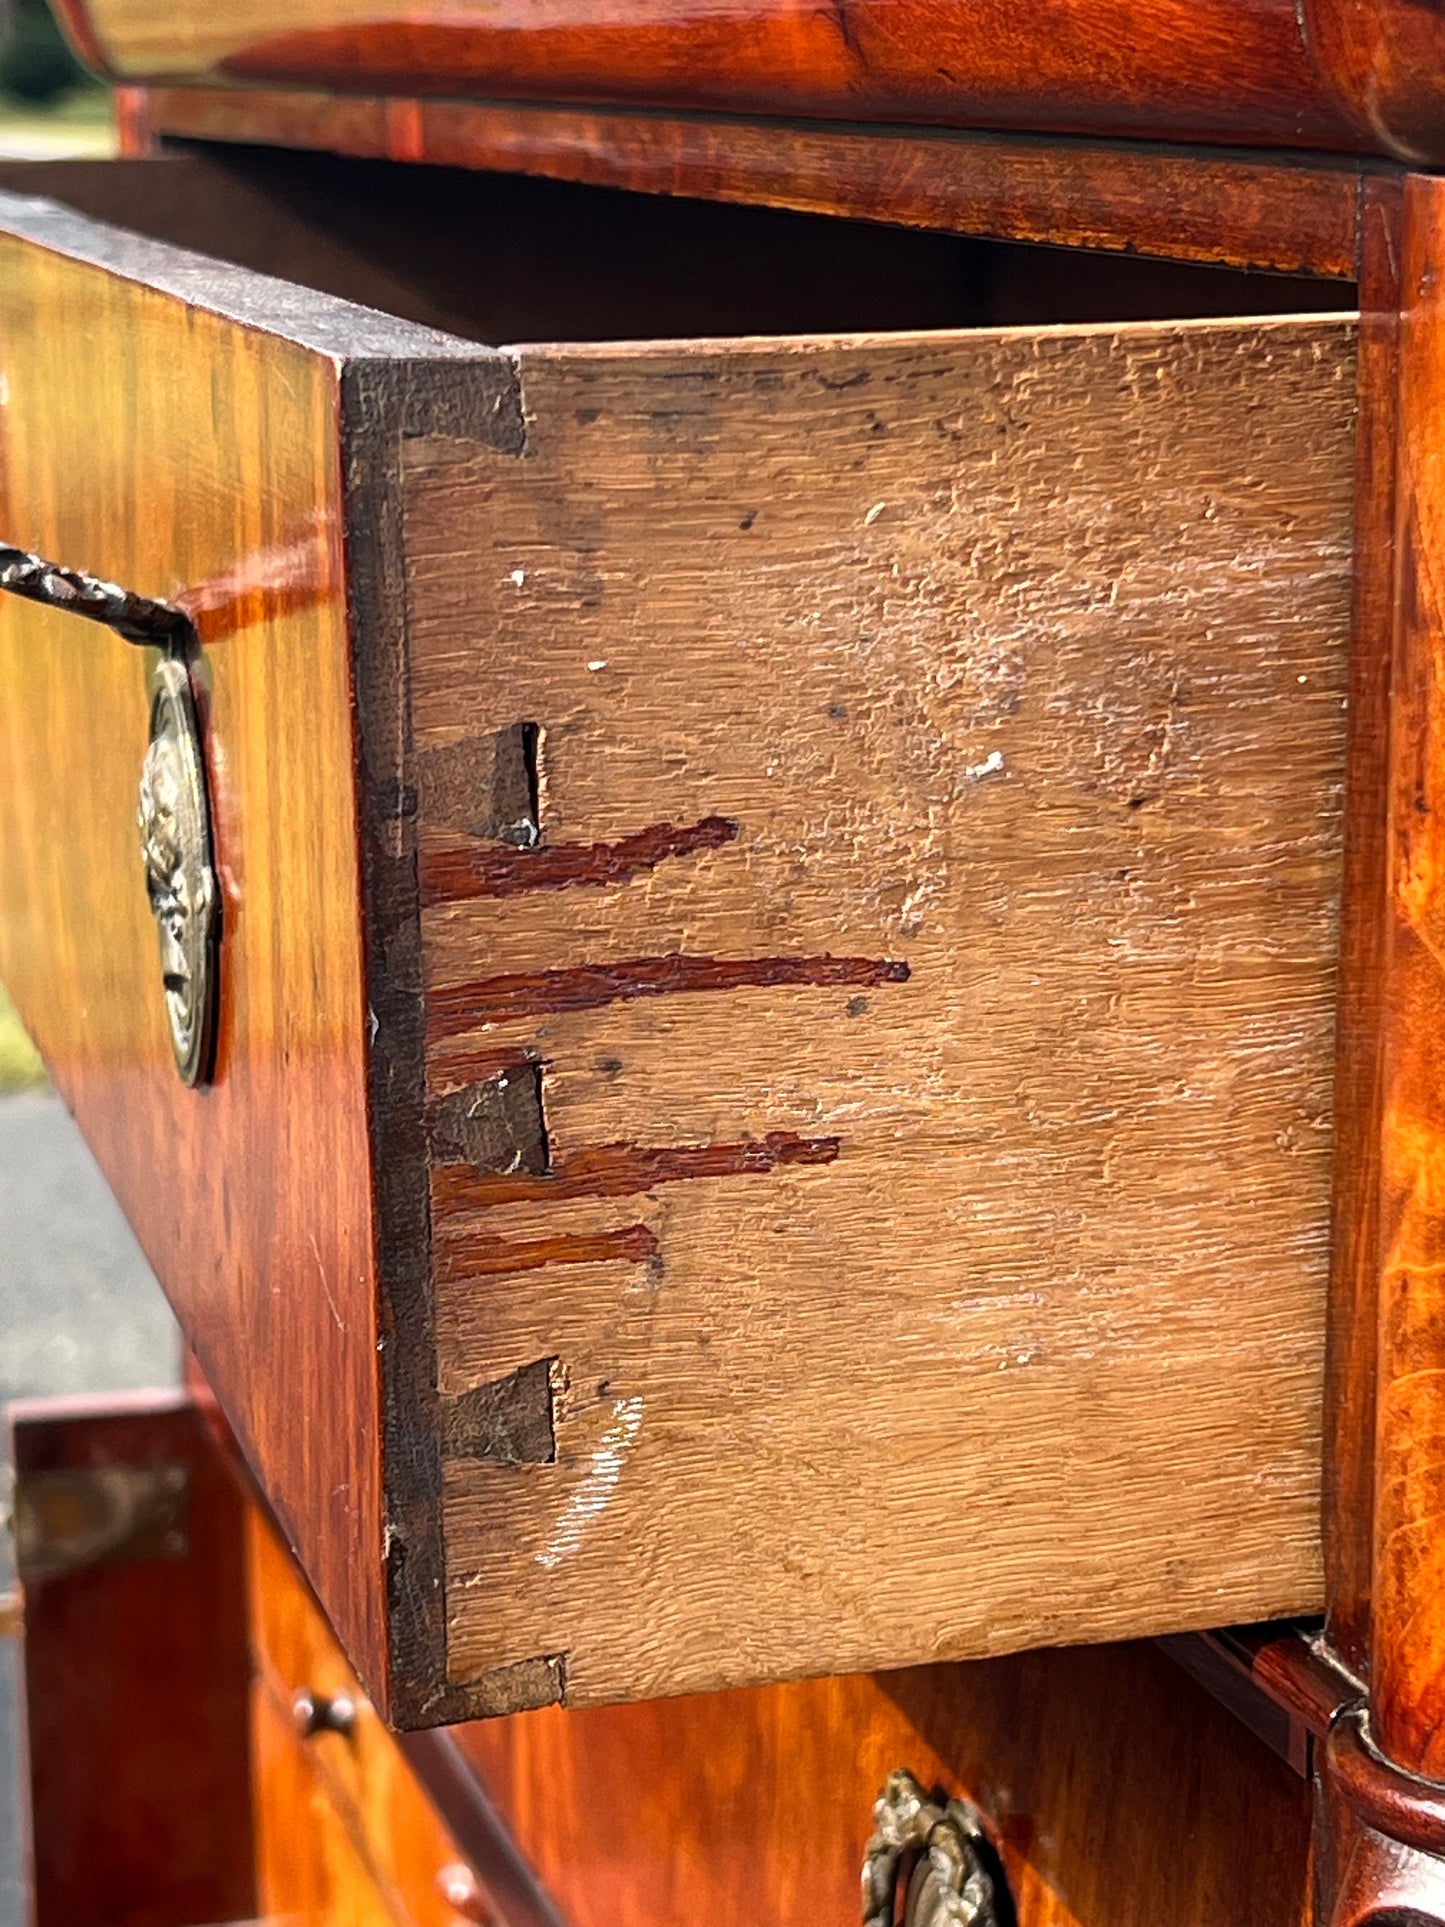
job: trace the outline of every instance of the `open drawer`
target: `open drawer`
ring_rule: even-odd
[[[1353,449],[1355,318],[1346,312],[1258,313],[1195,318],[647,340],[648,287],[675,321],[681,295],[637,242],[637,293],[589,330],[586,276],[544,223],[503,219],[505,268],[479,278],[470,328],[530,301],[541,346],[485,347],[10,195],[0,203],[0,537],[181,611],[167,650],[136,648],[62,611],[0,596],[0,973],[34,1032],[368,1688],[400,1725],[1154,1632],[1313,1609],[1321,1599],[1317,1513]],[[186,806],[149,785],[150,896],[137,837],[137,785],[158,677],[160,728],[199,730],[214,890],[208,946]],[[218,203],[215,244],[265,259],[286,223],[228,221]],[[183,1082],[171,1038],[185,1003],[203,1031]],[[816,224],[798,224],[797,282],[816,269]],[[1036,257],[1063,305],[1068,257]],[[610,197],[573,193],[580,235]],[[1299,293],[1240,277],[1260,308]],[[486,259],[487,234],[458,226],[451,243]]]

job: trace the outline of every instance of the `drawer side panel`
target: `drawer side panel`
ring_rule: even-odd
[[[522,357],[529,444],[521,461],[438,439],[411,446],[407,514],[434,1165],[432,1177],[452,1680],[544,1663],[572,1703],[1265,1617],[1319,1605],[1318,1470],[1349,580],[1354,334],[1350,317],[1277,321]],[[536,829],[514,815],[521,727],[533,727]]]

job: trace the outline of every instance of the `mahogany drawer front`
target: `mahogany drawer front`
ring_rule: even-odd
[[[449,1903],[447,1874],[463,1875],[466,1866],[392,1736],[386,1731],[267,1521],[254,1505],[246,1516],[246,1550],[253,1680],[252,1726],[256,1765],[256,1860],[262,1908],[269,1916],[395,1922],[401,1927],[456,1927],[465,1916]],[[297,1826],[301,1814],[310,1815],[310,1829]]]
[[[218,1047],[212,1084],[186,1090],[172,1067],[133,823],[148,704],[144,653],[8,598],[0,616],[0,771],[10,827],[0,852],[0,964],[372,1696],[401,1725],[1267,1617],[1319,1604],[1317,1481],[1353,430],[1354,318],[1344,315],[815,339],[479,348],[7,198],[0,303],[5,538],[178,604],[192,616],[223,907]]]
[[[431,0],[376,6],[351,0],[237,0],[206,18],[175,0],[56,0],[81,57],[117,80],[286,86],[325,91],[615,102],[866,120],[1101,131],[1253,144],[1395,152],[1412,159],[1440,158],[1445,37],[1432,11],[1393,0],[1195,0],[1187,7],[1140,0],[1041,0],[1025,13],[949,0],[845,0],[837,12],[783,0],[752,0],[723,10],[679,0],[631,0],[620,10],[585,0],[465,0],[461,6]]]

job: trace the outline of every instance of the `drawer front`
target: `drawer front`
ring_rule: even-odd
[[[0,853],[0,966],[139,1232],[372,1697],[403,1725],[1263,1617],[1318,1604],[1317,1483],[1352,465],[1354,326],[1347,317],[609,348],[481,350],[11,202],[3,209],[4,509],[10,538],[180,605],[192,618],[223,911],[215,1078],[188,1091],[172,1069],[132,818],[147,706],[142,654],[52,611],[0,609],[0,775],[17,828]]]
[[[366,1696],[266,1519],[253,1506],[246,1520],[257,1794],[257,1867],[263,1907],[276,1917],[294,1914],[339,1922],[373,1919],[406,1927],[455,1927],[475,1911],[458,1912],[448,1895],[479,1891],[453,1843]]]
[[[67,614],[0,597],[0,774],[8,825],[0,846],[0,971],[142,1242],[273,1501],[359,1661],[384,1678],[375,1288],[366,1080],[367,1001],[359,893],[341,367],[348,347],[392,366],[420,332],[12,197],[4,236],[0,521],[6,541],[182,606],[201,641],[191,680],[203,723],[220,900],[220,989],[214,1075],[202,1089],[185,1089],[172,1061],[156,928],[147,903],[136,816],[154,656]]]
[[[627,1707],[541,1713],[461,1728],[454,1736],[572,1927],[749,1927],[757,1920],[849,1927],[859,1919],[859,1877],[872,1828],[872,1804],[895,1768],[977,1806],[998,1844],[1019,1927],[1212,1927],[1224,1893],[1246,1890],[1255,1927],[1301,1927],[1309,1919],[1310,1795],[1308,1785],[1153,1647],[1129,1645],[1026,1655]]]

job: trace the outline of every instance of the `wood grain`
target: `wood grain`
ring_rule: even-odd
[[[66,256],[12,232],[1,239],[5,410],[0,457],[0,517],[17,542],[184,603],[198,626],[225,932],[216,1085],[188,1093],[174,1074],[159,995],[155,936],[137,867],[134,790],[148,722],[144,655],[59,614],[9,604],[0,614],[0,774],[11,825],[0,852],[0,969],[230,1414],[356,1651],[375,1653],[381,1637],[375,1576],[380,1540],[363,1023],[334,365],[304,346],[215,313],[193,273],[194,306],[139,278]]]
[[[1002,0],[966,6],[959,0],[845,0],[825,10],[794,0],[699,6],[691,0],[548,0],[377,8],[360,0],[240,0],[204,16],[178,10],[173,0],[64,0],[58,11],[81,55],[115,79],[314,86],[335,91],[631,103],[693,110],[1017,128],[1329,149],[1356,148],[1439,158],[1439,44],[1433,9],[1380,0],[1362,9],[1345,0],[1191,0],[1041,0],[1024,19]]]
[[[273,1917],[288,1917],[298,1909],[342,1927],[374,1918],[401,1927],[455,1927],[458,1916],[446,1897],[442,1873],[466,1862],[416,1781],[394,1738],[386,1731],[264,1513],[252,1505],[245,1520],[245,1556],[250,1612],[258,1813],[257,1852],[262,1900]],[[296,1698],[304,1690],[320,1703],[344,1697],[355,1711],[350,1731],[321,1730],[305,1739],[297,1732]],[[325,1891],[302,1898],[319,1883]]]
[[[530,720],[540,727],[538,889],[517,888],[527,851],[506,854],[503,889],[439,902],[422,912],[433,1094],[464,1090],[503,1052],[539,1060],[550,1173],[439,1167],[433,1181],[439,1385],[451,1397],[551,1358],[555,1463],[459,1458],[445,1468],[451,1678],[560,1655],[570,1704],[1318,1607],[1317,1479],[1354,417],[1352,323],[1315,321],[521,355],[529,434],[524,463],[434,440],[408,443],[406,506],[416,744],[427,753]],[[720,818],[737,834],[612,878],[596,851]],[[455,829],[430,827],[420,787],[424,875],[461,863]],[[810,1153],[768,1159],[776,1132]]]
[[[1440,1533],[1442,1397],[1442,1213],[1437,1176],[1445,1068],[1440,1043],[1442,917],[1441,786],[1445,765],[1445,712],[1439,642],[1444,614],[1438,557],[1445,539],[1445,470],[1433,426],[1445,394],[1445,319],[1438,282],[1445,227],[1445,198],[1433,180],[1414,176],[1406,183],[1399,353],[1396,630],[1391,698],[1388,884],[1390,913],[1385,956],[1385,1047],[1379,1307],[1379,1386],[1375,1456],[1375,1556],[1371,1653],[1371,1717],[1376,1742],[1394,1764],[1429,1778],[1445,1778],[1445,1542]]]
[[[1354,358],[1350,318],[544,350],[478,348],[13,202],[3,493],[19,539],[184,602],[198,621],[227,913],[219,1080],[199,1097],[173,1086],[129,836],[143,664],[52,616],[6,612],[4,781],[22,799],[0,867],[0,958],[369,1691],[399,1724],[1206,1623],[1318,1605],[1317,1456]],[[499,741],[522,745],[523,809],[498,806]],[[80,721],[99,745],[82,776],[52,783]],[[457,808],[464,771],[490,771],[480,812]],[[65,387],[82,326],[103,344]]]
[[[1440,160],[1442,135],[1445,131],[1445,14],[1437,5],[1413,5],[1410,0],[1302,0],[1299,23],[1317,70],[1360,127],[1372,129],[1384,150],[1403,160],[1426,165]]]
[[[1167,1659],[1146,1645],[1050,1653],[593,1711],[546,1710],[455,1730],[455,1736],[573,1927],[667,1927],[704,1919],[714,1927],[748,1927],[757,1919],[846,1927],[857,1919],[858,1883],[872,1800],[897,1765],[980,1804],[997,1832],[1024,1927],[1208,1927],[1244,1892],[1254,1927],[1294,1927],[1306,1919],[1309,1804],[1305,1785]]]
[[[135,91],[134,116],[143,115],[147,138],[166,136],[209,142],[256,143],[475,169],[502,169],[592,185],[797,209],[943,231],[1339,277],[1355,272],[1360,164],[1324,157],[1182,151],[1138,142],[1051,140],[1034,136],[774,123],[730,116],[630,114],[541,105],[261,89],[161,87]]]
[[[1357,1679],[1368,1673],[1370,1599],[1374,1553],[1375,1414],[1377,1359],[1385,960],[1390,911],[1387,855],[1388,753],[1396,578],[1395,491],[1402,189],[1398,179],[1369,181],[1362,205],[1362,257],[1354,583],[1336,1063],[1334,1191],[1326,1378],[1324,1525],[1330,1644]]]
[[[257,1871],[264,1919],[302,1922],[310,1927],[410,1927],[407,1916],[392,1905],[371,1874],[359,1838],[335,1803],[286,1719],[260,1694],[252,1708],[252,1744],[261,1796],[256,1829]]]
[[[185,1556],[119,1561],[26,1581],[23,1672],[30,1820],[29,1882],[35,1927],[106,1921],[133,1927],[177,1927],[253,1916],[257,1897],[250,1841],[253,1817],[241,1497],[191,1409],[170,1394],[58,1402],[11,1407],[11,1461],[20,1480],[61,1470],[180,1466],[186,1470]]]
[[[136,856],[135,787],[147,729],[144,655],[56,613],[8,601],[0,616],[0,777],[11,813],[0,859],[0,969],[181,1318],[186,1333],[356,1662],[384,1696],[388,1677],[367,1038],[385,986],[367,987],[357,860],[376,817],[358,823],[350,627],[370,621],[371,663],[384,663],[380,609],[365,603],[342,467],[358,431],[342,392],[349,358],[378,364],[406,388],[407,355],[430,354],[472,372],[470,399],[449,416],[483,434],[499,359],[459,342],[112,231],[45,204],[5,197],[0,518],[17,541],[177,601],[193,616],[202,650],[194,675],[205,718],[223,918],[220,1038],[214,1086],[189,1093],[177,1081],[164,1028],[155,942]],[[416,421],[431,420],[419,383]]]

